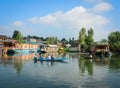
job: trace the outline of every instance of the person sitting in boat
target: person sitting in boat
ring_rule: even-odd
[[[37,54],[34,55],[34,60],[37,60]]]
[[[48,56],[48,60],[51,60],[51,56],[49,54]]]
[[[40,59],[44,59],[44,57],[42,53],[40,56]]]
[[[54,58],[52,54],[51,56],[51,60],[54,60]]]

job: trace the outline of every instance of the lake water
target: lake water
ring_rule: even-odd
[[[65,62],[42,62],[38,61],[37,63],[34,63],[33,58],[34,54],[18,54],[10,56],[6,55],[2,56],[0,56],[0,88],[120,88],[120,58],[119,56],[107,57],[101,60],[102,59],[93,59],[95,60],[86,59],[82,56],[76,53],[61,54],[55,53],[55,55],[53,56],[60,57],[64,57],[66,58]]]

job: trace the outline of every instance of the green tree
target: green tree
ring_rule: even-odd
[[[46,43],[49,44],[57,44],[58,40],[57,41],[57,37],[50,37],[46,38]]]
[[[107,39],[103,39],[99,42],[104,43],[108,43]]]
[[[73,43],[72,42],[71,38],[69,38],[69,44]]]
[[[89,50],[90,46],[94,43],[94,39],[93,38],[94,32],[92,28],[89,29],[86,35],[86,29],[84,28],[83,27],[79,33],[79,36],[78,41],[81,46],[81,49],[84,50],[84,48],[87,52]]]
[[[92,28],[91,27],[88,31],[88,37],[87,35],[85,41],[88,46],[90,46],[94,43],[94,39],[93,38],[94,32]]]
[[[15,30],[12,36],[12,37],[14,40],[17,36],[19,32],[18,30]]]
[[[23,37],[21,33],[22,32],[20,32],[17,30],[15,30],[13,34],[12,38],[16,40],[20,43],[24,42],[23,41]]]
[[[84,45],[85,43],[86,30],[84,27],[83,27],[79,33],[79,36],[78,41],[80,45]]]
[[[34,39],[40,39],[40,37],[38,36],[33,36]]]
[[[28,35],[27,38],[33,38],[33,36]]]
[[[110,48],[113,50],[119,50],[120,52],[120,32],[118,31],[114,32],[111,32],[108,37],[108,40],[110,44]]]
[[[94,32],[92,28],[91,27],[88,31],[88,35],[89,35],[93,36],[94,34]]]
[[[83,27],[79,33],[78,43],[82,46],[81,47],[82,52],[84,52],[85,47],[85,43],[86,33],[86,29]]]
[[[43,41],[45,41],[44,37],[38,37]]]
[[[68,44],[68,41],[64,38],[62,38],[61,41],[62,43],[67,44]]]

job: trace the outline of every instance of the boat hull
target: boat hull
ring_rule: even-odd
[[[44,59],[38,58],[37,61],[62,61],[66,59],[64,58],[55,58],[52,60],[51,60],[47,58],[42,58]]]
[[[11,54],[12,52],[12,54],[16,53],[20,53],[33,52],[37,52],[37,49],[9,49],[7,52],[7,54]]]

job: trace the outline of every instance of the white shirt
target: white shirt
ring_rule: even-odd
[[[48,56],[48,59],[51,60],[51,56]]]

